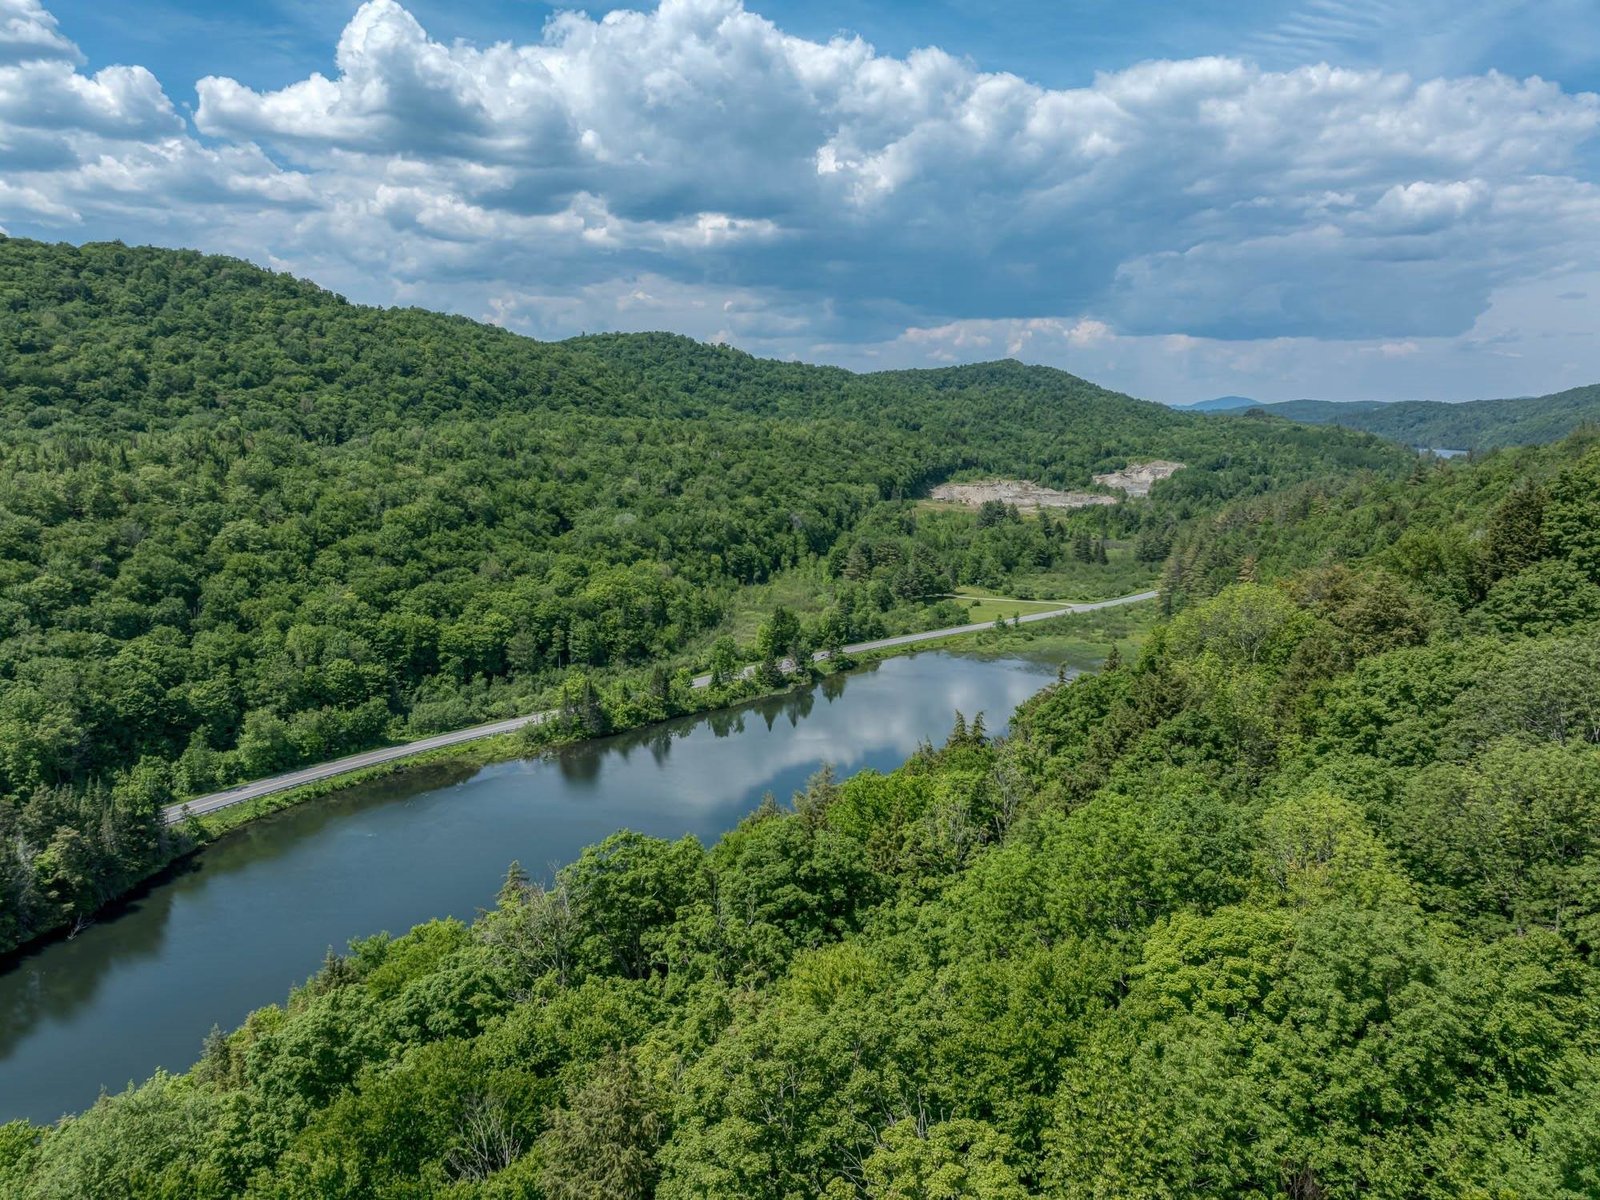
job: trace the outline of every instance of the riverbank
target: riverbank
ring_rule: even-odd
[[[768,692],[782,691],[881,651],[896,653],[915,645],[933,645],[950,638],[1005,631],[1009,623],[999,616],[993,620],[888,636],[816,653],[799,665],[792,659],[738,668],[733,662],[696,677],[681,662],[607,674],[573,671],[560,684],[539,696],[530,713],[433,734],[415,741],[384,746],[297,768],[169,805],[162,810],[166,825],[174,826],[271,795],[367,772],[400,759],[420,758],[440,750],[514,733],[527,738],[530,749],[628,730],[737,703]],[[1048,609],[1013,613],[1008,626],[1017,627],[1124,607],[1156,598],[1156,591],[1143,591],[1098,601],[1054,601]]]
[[[128,895],[230,833],[261,818],[352,787],[444,765],[471,770],[513,759],[539,756],[585,740],[635,731],[670,720],[726,709],[811,687],[818,679],[910,653],[956,648],[998,656],[1023,650],[1054,655],[1092,670],[1114,644],[1125,658],[1134,653],[1157,615],[1153,603],[1120,599],[1107,607],[974,629],[967,627],[938,636],[906,635],[919,640],[885,639],[890,644],[811,664],[809,671],[784,677],[782,683],[764,683],[756,676],[742,677],[723,687],[697,687],[680,692],[678,703],[645,719],[607,721],[603,727],[587,732],[559,722],[533,722],[516,731],[459,742],[250,798],[203,814],[193,814],[174,824],[171,851],[99,908],[87,924],[125,901]],[[0,967],[45,945],[74,936],[78,929],[60,925],[0,953]],[[639,671],[597,677],[596,683],[611,693],[643,692],[649,685],[649,672]]]
[[[1114,646],[1124,659],[1134,656],[1157,615],[1154,607],[1145,602],[1064,615],[1037,622],[999,625],[814,662],[808,672],[786,676],[782,685],[762,686],[753,675],[729,687],[694,689],[693,698],[704,702],[677,708],[652,720],[610,725],[593,735],[562,731],[556,723],[535,723],[515,732],[494,735],[410,756],[262,796],[188,820],[184,827],[197,835],[197,843],[186,854],[255,819],[353,786],[444,763],[476,769],[498,762],[550,753],[580,742],[634,731],[667,721],[733,707],[807,688],[822,678],[906,654],[959,648],[997,657],[1023,650],[1081,664],[1085,670],[1099,665]]]
[[[0,1009],[9,1015],[0,1037],[0,1121],[25,1115],[43,1123],[91,1105],[102,1086],[114,1093],[160,1068],[181,1072],[194,1062],[213,1023],[230,1030],[263,1005],[278,1003],[319,969],[328,947],[342,953],[353,940],[449,917],[467,921],[493,901],[513,858],[540,881],[619,830],[673,843],[690,836],[709,847],[748,816],[769,792],[786,800],[828,763],[842,776],[898,769],[923,743],[943,744],[958,709],[999,735],[1017,706],[1058,677],[1054,662],[1017,638],[1014,652],[902,654],[774,696],[528,757],[486,765],[440,762],[340,790],[238,828],[157,880],[76,938],[42,948],[0,979]]]

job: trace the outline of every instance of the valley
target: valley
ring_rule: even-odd
[[[9,948],[0,1065],[0,1191],[16,1196],[871,1196],[913,1195],[931,1170],[982,1196],[1236,1193],[1312,1195],[1585,1195],[1600,1058],[1595,906],[1600,784],[1600,449],[1591,433],[1447,460],[1356,430],[1248,415],[1182,414],[1020,362],[863,374],[770,361],[668,335],[600,335],[549,344],[423,310],[370,309],[235,260],[116,245],[52,246],[6,238],[0,248],[14,296],[0,313],[0,402],[14,435],[0,445],[0,932]]]

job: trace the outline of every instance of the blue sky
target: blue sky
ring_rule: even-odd
[[[546,338],[599,329],[667,328],[769,354],[867,369],[1013,356],[1060,366],[1138,395],[1178,402],[1219,394],[1446,399],[1538,392],[1600,380],[1600,0],[1247,3],[890,3],[675,0],[583,15],[531,0],[205,3],[199,0],[0,0],[0,227],[16,235],[78,241],[114,237],[232,253],[308,276],[360,300],[447,308]]]
[[[855,0],[782,1],[749,6],[792,34],[823,41],[839,33],[861,35],[883,53],[899,56],[929,44],[971,58],[984,69],[1009,71],[1051,87],[1086,85],[1097,71],[1117,70],[1147,59],[1245,53],[1271,67],[1291,67],[1324,59],[1346,65],[1382,66],[1428,74],[1480,73],[1489,69],[1556,79],[1574,91],[1600,89],[1600,33],[1583,25],[1598,14],[1582,4],[1316,4],[1245,1],[1229,4],[1108,0],[923,0],[914,3]],[[206,74],[225,74],[256,87],[272,87],[309,70],[331,70],[337,36],[360,6],[356,0],[259,0],[249,5],[203,0],[56,0],[49,7],[94,65],[136,61],[150,68],[181,99],[184,85]],[[406,7],[440,40],[535,40],[553,12],[575,8],[601,14],[613,6],[544,3],[539,0],[415,0]]]

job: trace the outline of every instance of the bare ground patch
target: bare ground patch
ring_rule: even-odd
[[[1154,460],[1143,463],[1131,463],[1120,471],[1094,475],[1094,482],[1099,485],[1124,491],[1129,497],[1143,497],[1148,495],[1154,483],[1169,477],[1184,468],[1185,464],[1162,460]]]
[[[1086,492],[1062,492],[1027,481],[1007,480],[987,480],[956,484],[944,484],[934,488],[930,495],[933,500],[976,508],[986,502],[996,501],[1015,506],[1020,510],[1034,510],[1046,508],[1069,509],[1118,503],[1118,497]]]
[[[999,501],[1025,511],[1035,511],[1048,508],[1069,509],[1117,504],[1122,497],[1082,491],[1061,491],[1023,480],[994,479],[938,485],[929,495],[934,502],[951,503],[976,508],[987,502]],[[1094,482],[1103,487],[1120,491],[1129,497],[1147,497],[1153,484],[1183,469],[1185,464],[1163,460],[1129,464],[1121,470],[1093,476]]]

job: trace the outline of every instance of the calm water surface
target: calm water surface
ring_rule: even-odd
[[[690,833],[709,844],[749,812],[768,790],[785,799],[826,761],[843,773],[896,767],[924,739],[943,739],[956,713],[984,712],[991,731],[1000,732],[1012,709],[1055,675],[1050,663],[923,652],[821,682],[813,690],[589,744],[548,759],[509,762],[474,771],[433,768],[345,791],[253,823],[206,850],[184,870],[73,939],[45,947],[0,973],[0,1122],[21,1116],[44,1122],[91,1104],[102,1087],[116,1091],[161,1067],[180,1072],[192,1064],[211,1025],[232,1028],[253,1009],[278,1000],[317,968],[327,948],[378,931],[402,932],[420,921],[447,914],[467,919],[490,903],[513,857],[537,876],[573,859],[582,848],[624,827],[671,839]]]

